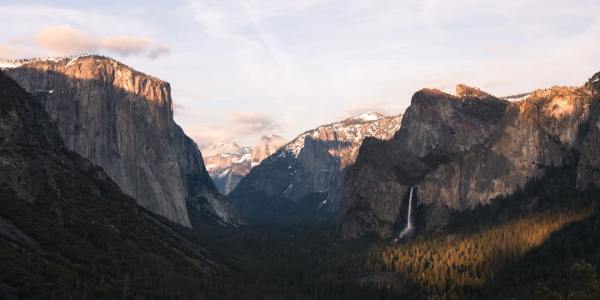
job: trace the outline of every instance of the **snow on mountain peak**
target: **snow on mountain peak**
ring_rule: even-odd
[[[207,169],[214,181],[219,191],[225,194],[229,193],[237,184],[254,166],[258,165],[261,161],[275,152],[283,145],[288,142],[281,137],[274,134],[270,136],[264,136],[252,147],[242,147],[233,142],[220,143],[212,144],[202,150]]]
[[[375,112],[367,112],[358,116],[351,118],[356,120],[371,121],[375,121],[385,117],[385,116],[379,113]]]
[[[211,156],[219,154],[242,155],[245,153],[244,148],[240,146],[234,142],[225,142],[223,143],[219,143],[211,144],[204,148],[202,152],[204,156]]]
[[[297,157],[304,144],[305,138],[309,137],[315,140],[344,142],[359,145],[365,137],[375,137],[385,139],[390,138],[398,130],[400,125],[401,115],[388,117],[378,113],[372,112],[368,112],[356,117],[353,117],[336,123],[324,125],[312,130],[306,132],[300,135],[282,148]],[[285,152],[281,152],[279,156],[286,156]]]
[[[17,61],[5,60],[0,60],[0,69],[12,69],[20,67],[23,64]]]
[[[40,57],[20,59],[0,60],[0,69],[12,69],[20,67],[23,65],[36,62],[59,62],[63,61],[67,62],[67,67],[74,64],[77,59],[90,56],[94,56],[89,54],[85,54],[81,55],[77,55],[58,57]]]

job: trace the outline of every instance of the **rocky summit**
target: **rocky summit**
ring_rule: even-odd
[[[390,139],[400,126],[401,116],[388,117],[375,113],[366,113],[360,116],[349,118],[342,121],[322,126],[301,134],[251,170],[240,182],[229,197],[246,217],[256,220],[286,220],[297,217],[304,219],[313,217],[322,212],[336,212],[339,207],[346,169],[355,162],[359,147],[365,138]]]
[[[600,103],[597,95],[598,81],[598,74],[581,87],[555,87],[527,94],[518,101],[501,100],[477,89],[459,85],[454,96],[435,90],[422,90],[415,94],[404,116],[401,128],[390,141],[366,141],[361,148],[356,164],[349,171],[346,182],[339,229],[343,238],[351,239],[372,233],[383,238],[393,236],[395,225],[405,223],[406,207],[402,201],[410,187],[415,187],[419,207],[425,211],[422,222],[427,230],[443,227],[448,223],[451,212],[466,210],[492,202],[495,198],[513,193],[530,180],[541,177],[548,168],[577,161],[578,187],[582,189],[599,185],[598,150],[594,145],[600,126],[598,120]]]
[[[37,100],[25,91],[0,70],[0,265],[0,299],[46,299],[54,297],[63,299],[74,298],[78,299],[155,298],[157,285],[180,291],[178,297],[189,299],[203,289],[204,282],[219,269],[219,263],[206,248],[193,243],[182,234],[183,228],[137,205],[134,199],[122,192],[103,170],[78,154],[66,148],[56,126]],[[159,278],[151,279],[147,274],[160,274]],[[170,276],[177,276],[177,281],[164,280]]]
[[[206,167],[218,190],[225,195],[229,194],[237,185],[243,177],[249,173],[251,169],[276,151],[282,146],[286,144],[286,140],[280,136],[274,135],[269,136],[262,136],[258,143],[253,147],[241,147],[237,144],[233,142],[229,143],[218,143],[210,145],[203,150],[205,157]]]
[[[211,218],[221,223],[235,224],[241,222],[216,189],[205,168],[202,156],[196,145],[174,121],[170,85],[164,81],[137,71],[117,61],[101,56],[90,55],[53,59],[33,59],[17,61],[5,66],[4,71],[41,102],[43,107],[57,126],[67,148],[76,152],[103,168],[124,192],[135,198],[139,204],[150,210],[184,226],[191,226],[194,221],[189,217]]]

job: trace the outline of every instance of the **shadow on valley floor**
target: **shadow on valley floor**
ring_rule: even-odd
[[[573,187],[577,175],[574,162],[561,167],[549,168],[544,177],[530,181],[524,188],[511,195],[497,199],[490,205],[479,207],[469,211],[452,213],[453,221],[445,231],[426,233],[422,231],[412,241],[402,244],[393,244],[370,237],[351,242],[344,242],[338,239],[334,221],[328,220],[310,224],[298,222],[264,224],[246,227],[237,231],[222,232],[201,238],[231,254],[241,275],[241,282],[251,286],[271,285],[287,296],[305,297],[311,299],[362,299],[366,298],[399,299],[445,298],[449,299],[476,298],[529,297],[542,288],[531,289],[547,282],[546,274],[560,274],[573,263],[583,259],[591,264],[582,263],[574,267],[590,271],[600,262],[592,253],[600,253],[600,243],[595,242],[598,236],[598,191],[579,192]],[[581,226],[586,228],[577,235],[572,234]],[[575,283],[566,281],[563,285],[567,288]]]
[[[174,121],[170,85],[159,79],[131,69],[129,77],[123,76],[121,70],[129,67],[102,56],[81,57],[70,67],[59,72],[62,61],[50,66],[25,65],[5,72],[38,100],[57,128],[66,147],[78,153],[103,169],[125,194],[132,196],[140,205],[179,224],[186,224],[189,214],[191,224],[207,222],[218,223],[215,210],[206,198],[211,197],[223,202],[205,168],[203,159],[197,146]],[[90,58],[97,62],[89,63]],[[223,203],[225,209],[230,207]]]

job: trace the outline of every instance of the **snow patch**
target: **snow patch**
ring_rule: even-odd
[[[239,159],[234,162],[237,163],[243,163],[247,161],[251,161],[252,159],[252,155],[251,153],[247,153],[247,154],[242,155]]]
[[[6,61],[2,60],[4,61],[0,61],[0,69],[12,69],[20,67],[23,64],[17,61]]]
[[[78,56],[76,57],[75,57],[70,60],[69,61],[66,65],[65,67],[68,67],[75,64],[76,62],[80,57]]]
[[[383,118],[383,116],[377,113],[371,112],[366,112],[368,113],[364,113],[354,118],[355,119],[357,119],[365,121],[374,121]]]
[[[0,69],[12,69],[20,67],[27,64],[38,62],[53,62],[55,63],[68,61],[65,67],[75,64],[79,58],[93,56],[88,54],[84,54],[82,55],[77,55],[62,57],[41,57],[31,58],[12,60],[0,60]]]
[[[328,124],[306,132],[300,135],[282,148],[287,151],[297,158],[304,145],[305,140],[308,136],[314,140],[331,141],[335,141],[343,143],[349,142],[355,144],[361,143],[367,137],[376,137],[382,139],[389,139],[399,129],[401,121],[401,116],[390,117],[386,117],[378,113],[370,112],[362,115],[341,121],[336,123]],[[285,157],[286,153],[281,152],[278,157]],[[349,120],[356,122],[347,122]]]
[[[228,176],[228,174],[231,172],[229,171],[231,170],[227,169],[225,170],[217,176],[220,178],[222,178]]]
[[[528,99],[531,94],[532,93],[527,93],[523,94],[515,95],[511,96],[503,97],[501,99],[512,102],[516,102],[523,101],[527,99]]]

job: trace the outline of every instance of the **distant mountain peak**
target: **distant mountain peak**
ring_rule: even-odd
[[[366,112],[356,117],[352,117],[351,119],[356,120],[361,120],[367,122],[371,121],[375,121],[383,118],[387,116],[377,112]]]
[[[234,142],[215,143],[203,149],[204,157],[206,162],[207,170],[221,193],[226,194],[233,190],[243,176],[249,173],[251,169],[288,142],[282,136],[274,135],[263,135],[253,147],[243,147]]]
[[[252,218],[257,218],[263,213],[275,219],[283,217],[287,214],[296,214],[311,218],[323,212],[331,213],[337,211],[342,194],[341,193],[347,168],[354,163],[362,143],[367,138],[384,140],[392,138],[400,127],[402,115],[387,117],[378,113],[371,112],[333,123],[323,125],[299,135],[275,153],[263,161],[246,176],[229,196],[243,213]]]
[[[478,88],[469,86],[464,84],[457,84],[455,90],[456,96],[462,98],[468,97],[473,98],[482,98],[493,97],[492,95],[486,92],[485,92]]]
[[[231,142],[223,142],[210,144],[202,149],[203,156],[211,156],[219,154],[225,154],[232,155],[243,154],[244,148],[234,142],[230,141]]]

